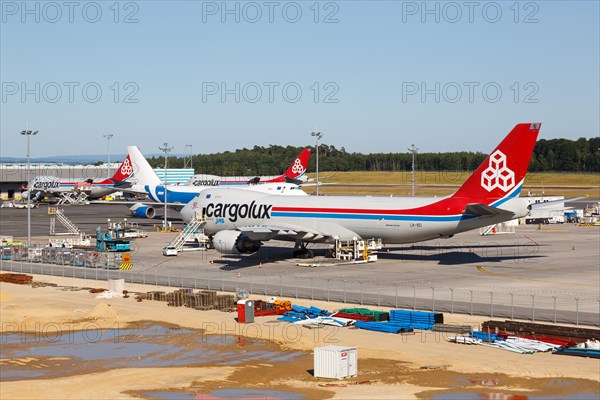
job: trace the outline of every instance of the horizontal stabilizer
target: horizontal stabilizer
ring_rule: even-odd
[[[505,210],[491,206],[483,204],[468,204],[463,214],[467,215],[478,216],[494,216],[504,214],[513,214],[513,212]]]
[[[124,181],[120,180],[113,179],[114,184],[115,188],[128,188],[132,186],[133,185],[129,182]]]
[[[291,178],[286,176],[285,178],[285,182],[288,183],[295,184],[299,186],[303,185],[304,182],[302,180],[298,179]]]
[[[543,210],[550,211],[566,209],[564,206],[566,202],[573,202],[579,200],[584,199],[584,197],[578,197],[576,198],[572,198],[555,200],[551,201],[545,201],[537,203],[532,203],[531,206],[532,210],[539,211]]]

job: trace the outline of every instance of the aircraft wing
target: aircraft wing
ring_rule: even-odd
[[[484,204],[468,204],[463,214],[467,215],[478,216],[493,216],[505,214],[513,214],[513,212],[495,207]]]
[[[298,240],[312,242],[328,242],[333,241],[336,237],[344,239],[353,238],[361,238],[358,234],[340,226],[331,226],[330,232],[319,231],[305,227],[288,224],[278,224],[276,225],[269,225],[249,226],[239,227],[238,230],[245,236],[252,240],[261,241],[265,241],[273,239]]]
[[[149,201],[139,201],[131,200],[133,201],[111,200],[110,201],[104,200],[93,200],[88,203],[93,204],[116,204],[129,206],[133,206],[139,204],[153,207],[158,210],[162,209],[164,207],[164,203],[160,203]],[[186,204],[180,203],[167,203],[167,207],[173,210],[180,211]]]
[[[262,225],[258,226],[247,226],[238,228],[242,234],[252,240],[265,241],[273,239],[277,237],[284,237],[292,239],[305,240],[309,240],[316,237],[324,237],[320,233],[303,227],[299,227],[291,225]]]
[[[132,194],[139,195],[147,195],[147,191],[143,190],[144,189],[129,188],[125,188],[115,187],[115,191]]]

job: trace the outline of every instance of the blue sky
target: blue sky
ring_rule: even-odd
[[[32,156],[104,153],[106,148],[105,133],[112,133],[111,152],[124,153],[126,145],[138,145],[145,153],[155,153],[165,140],[181,154],[190,143],[196,153],[211,153],[258,145],[312,145],[315,126],[324,133],[324,142],[356,152],[403,152],[412,142],[423,152],[467,150],[488,152],[518,122],[543,122],[540,138],[595,136],[599,135],[599,48],[599,1],[479,2],[405,2],[399,1],[283,2],[203,2],[199,1],[75,2],[71,9],[62,2],[1,1],[0,70],[2,84],[0,156],[25,156],[25,139],[17,133],[27,126],[40,132],[32,141]]]

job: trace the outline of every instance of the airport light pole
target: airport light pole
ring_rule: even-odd
[[[188,159],[186,154],[186,158],[184,168],[189,168],[193,168],[193,158],[192,145],[190,144],[186,144],[188,145],[185,145],[186,150],[190,149],[189,150],[189,167],[188,166]]]
[[[316,195],[319,196],[319,140],[323,137],[323,133],[316,131],[311,133],[311,136],[316,137]]]
[[[167,165],[168,167],[167,160],[167,155],[173,148],[174,147],[169,147],[167,142],[165,142],[161,148],[159,145],[159,149],[165,153],[164,172],[164,230],[166,233],[167,229]]]
[[[25,135],[27,138],[27,166],[26,179],[29,185],[30,156],[30,137],[37,135],[38,131],[24,130],[20,132],[21,135]],[[27,233],[28,237],[27,242],[28,247],[32,246],[31,245],[31,187],[27,192]]]
[[[109,133],[107,134],[103,134],[103,137],[107,139],[107,163],[108,177],[110,177],[110,168],[109,163],[110,165],[110,159],[109,144],[110,140],[114,135]]]
[[[411,196],[414,197],[415,195],[415,156],[417,153],[419,149],[414,146],[416,145],[412,144],[408,149],[411,154],[412,152],[412,187]]]

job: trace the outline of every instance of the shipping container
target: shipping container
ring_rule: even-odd
[[[357,348],[353,347],[348,347],[332,345],[314,349],[314,377],[321,378],[344,379],[349,377],[353,377],[357,375]]]

